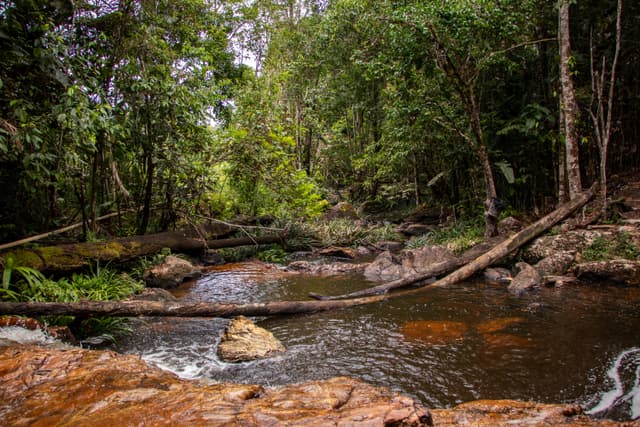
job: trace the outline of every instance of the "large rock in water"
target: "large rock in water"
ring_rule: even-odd
[[[3,426],[141,426],[303,426],[428,426],[430,419],[429,412],[410,398],[345,377],[268,389],[258,385],[222,384],[208,384],[181,379],[169,372],[148,365],[137,356],[117,354],[113,352],[76,349],[62,351],[31,347],[0,347],[0,376],[3,382],[0,392],[0,412]]]
[[[365,269],[365,277],[370,280],[379,281],[389,281],[412,275],[421,274],[429,270],[429,268],[436,264],[449,262],[455,259],[454,255],[444,248],[440,246],[431,246],[427,245],[417,249],[402,251],[399,256],[395,256],[387,251],[382,253],[371,263]]]
[[[178,257],[170,255],[165,258],[163,262],[144,272],[143,278],[147,286],[161,288],[175,288],[186,279],[200,276],[201,270],[188,261]]]
[[[282,343],[274,337],[272,333],[263,328],[257,326],[250,320],[243,316],[238,316],[231,321],[225,330],[221,338],[218,348],[218,356],[223,360],[229,362],[237,362],[248,361],[270,357],[278,353],[286,351],[286,349]]]
[[[513,292],[518,293],[539,288],[542,280],[541,276],[535,268],[524,262],[520,262],[516,264],[516,268],[519,272],[513,279],[510,285],[508,286],[508,290]]]
[[[635,261],[623,259],[615,259],[617,260],[600,261],[584,263],[578,265],[573,269],[576,275],[581,281],[600,282],[611,282],[631,286],[640,286],[640,261]]]

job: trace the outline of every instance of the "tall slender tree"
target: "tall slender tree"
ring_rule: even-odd
[[[574,81],[572,73],[572,63],[574,63],[574,58],[572,57],[570,35],[570,8],[571,0],[561,0],[558,13],[558,38],[560,57],[560,80],[562,96],[561,97],[562,102],[561,106],[563,113],[565,146],[566,150],[565,162],[566,170],[566,176],[568,180],[569,198],[573,199],[582,189],[580,167],[579,142],[576,124],[579,114],[579,109],[575,94]]]

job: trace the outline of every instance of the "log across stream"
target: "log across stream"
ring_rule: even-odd
[[[638,341],[640,289],[566,287],[562,289],[549,289],[516,297],[500,285],[464,281],[458,284],[416,295],[401,296],[391,301],[368,304],[348,309],[299,315],[255,318],[259,325],[268,329],[287,346],[287,352],[272,359],[238,364],[221,363],[216,354],[218,338],[228,319],[140,318],[133,320],[134,334],[120,339],[112,348],[127,353],[139,354],[145,359],[189,378],[204,378],[223,381],[276,385],[347,375],[415,397],[429,407],[442,407],[481,398],[514,398],[551,402],[576,402],[595,407],[602,395],[614,388],[607,372],[621,353],[640,345]],[[186,303],[206,301],[254,303],[302,299],[310,292],[333,295],[369,288],[372,284],[357,276],[316,277],[279,271],[251,263],[227,266],[211,272],[197,281],[182,286],[173,293]],[[635,361],[625,359],[620,371],[624,385],[635,381]],[[612,410],[619,418],[630,418],[629,402],[621,402]]]

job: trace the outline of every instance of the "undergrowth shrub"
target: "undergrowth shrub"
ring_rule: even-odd
[[[443,246],[455,254],[459,254],[479,243],[483,241],[484,235],[484,223],[480,217],[468,220],[460,220],[451,225],[436,229],[425,234],[412,239],[406,244],[407,249],[415,249],[427,245],[438,245]]]
[[[582,251],[582,258],[585,262],[609,260],[619,258],[634,260],[638,259],[640,252],[639,248],[634,244],[628,233],[620,232],[615,234],[612,238],[601,236],[595,239],[593,243]]]

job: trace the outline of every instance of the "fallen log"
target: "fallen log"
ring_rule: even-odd
[[[583,206],[590,200],[593,195],[592,191],[589,190],[577,195],[571,200],[552,212],[496,246],[492,249],[443,278],[427,286],[429,288],[447,286],[466,279],[488,267],[508,255],[514,252],[524,245],[556,224]],[[413,293],[415,290],[404,291],[403,294]]]
[[[198,317],[221,317],[228,318],[241,315],[248,316],[260,316],[308,313],[338,309],[377,302],[385,299],[384,295],[371,297],[336,301],[286,301],[242,304],[201,302],[195,303],[148,301],[86,301],[70,303],[40,302],[0,302],[0,315],[10,314],[31,316],[36,315],[72,315],[82,317],[107,316],[120,317],[147,316]]]
[[[475,246],[467,251],[460,257],[456,259],[435,264],[425,272],[418,275],[414,275],[387,282],[376,286],[351,293],[333,296],[326,296],[315,293],[309,293],[309,296],[318,300],[334,300],[356,298],[367,296],[385,294],[392,290],[412,286],[420,286],[433,282],[436,277],[450,273],[479,256],[493,247],[498,243],[504,241],[503,237],[498,236]]]
[[[481,244],[465,253],[460,259],[441,264],[437,264],[430,270],[423,274],[403,278],[349,294],[334,296],[324,296],[313,293],[309,296],[321,300],[334,300],[383,294],[395,289],[403,288],[413,285],[421,285],[430,287],[445,286],[466,279],[512,253],[568,216],[586,204],[593,195],[590,190],[580,194],[570,201],[508,239],[495,239]],[[432,278],[446,273],[451,273],[440,280],[430,283],[426,283]]]
[[[31,248],[22,248],[1,254],[3,259],[13,258],[14,264],[23,267],[28,267],[43,271],[70,271],[85,267],[97,261],[104,262],[125,262],[142,256],[154,254],[168,247],[172,252],[189,253],[195,253],[208,249],[216,249],[249,245],[281,243],[285,237],[284,233],[255,237],[245,236],[245,237],[211,240],[195,237],[187,232],[176,231],[116,239],[104,242],[90,242]]]
[[[8,314],[25,315],[72,315],[88,317],[95,316],[118,316],[122,317],[141,316],[208,317],[234,317],[239,315],[250,316],[285,315],[303,313],[308,313],[338,309],[378,302],[397,297],[411,295],[436,287],[444,287],[466,279],[517,249],[581,207],[593,196],[590,190],[577,196],[572,200],[530,226],[436,282],[419,288],[381,295],[350,299],[319,301],[284,301],[264,303],[239,304],[221,303],[195,303],[136,301],[124,301],[108,302],[86,301],[74,303],[30,302],[15,303],[7,302],[0,302],[0,315]]]

